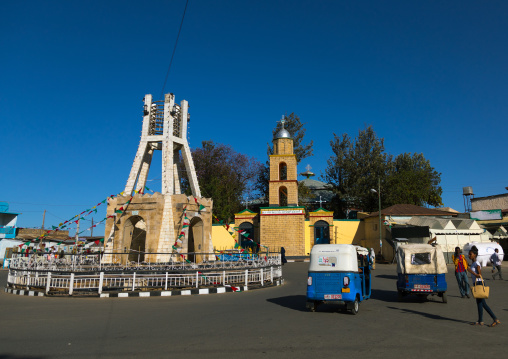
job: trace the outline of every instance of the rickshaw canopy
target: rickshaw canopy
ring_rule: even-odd
[[[357,252],[355,246],[348,244],[319,244],[313,246],[310,255],[310,259],[309,272],[324,272],[335,271],[354,272],[358,272],[358,267]]]
[[[427,244],[407,244],[398,246],[397,251],[397,272],[404,274],[442,274],[447,273],[447,268],[444,256],[441,247],[438,245],[435,246]]]

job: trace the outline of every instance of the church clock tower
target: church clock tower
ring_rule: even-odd
[[[269,207],[260,207],[260,244],[268,247],[273,251],[279,251],[281,247],[285,248],[287,256],[307,256],[305,240],[305,208],[298,205],[297,163],[293,148],[293,139],[290,134],[284,127],[285,120],[281,119],[282,128],[273,138],[274,154],[269,156],[270,166],[269,193]]]
[[[274,150],[274,154],[269,156],[270,162],[269,197],[269,207],[276,206],[282,207],[291,206],[291,207],[298,206],[298,194],[297,167],[296,156],[293,150],[293,140],[290,134],[284,127],[285,120],[281,119],[282,128],[275,136],[273,140]]]

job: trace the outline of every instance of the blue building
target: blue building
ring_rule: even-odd
[[[17,218],[20,213],[14,213],[8,212],[9,206],[7,202],[0,202],[0,239],[14,239],[16,236],[16,228]]]

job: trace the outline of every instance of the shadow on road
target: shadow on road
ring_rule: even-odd
[[[371,299],[375,299],[386,302],[398,302],[398,294],[396,290],[392,291],[376,289],[372,289],[371,294]]]
[[[398,297],[398,293],[395,289],[394,291],[388,290],[372,289],[371,299],[374,299],[390,303],[395,303],[400,302]],[[415,294],[407,294],[403,296],[401,302],[413,302],[420,303],[430,301],[437,301],[436,298],[432,299],[432,296],[428,296],[425,294],[421,295]],[[439,298],[439,302],[441,302],[441,298]]]
[[[397,280],[398,279],[397,275],[377,275],[374,277],[378,278],[389,279],[393,279]]]
[[[268,302],[276,304],[293,310],[302,311],[306,312],[307,310],[305,306],[306,300],[306,296],[304,295],[293,295],[289,296],[274,298],[267,299]]]
[[[42,359],[46,357],[38,356],[28,356],[24,355],[20,356],[18,355],[4,354],[0,354],[0,359],[22,359],[20,358],[27,359]]]
[[[387,308],[395,310],[398,310],[402,312],[419,315],[430,319],[441,320],[454,321],[452,322],[464,323],[468,324],[471,322],[468,321],[449,318],[434,314],[407,309],[392,307],[388,306]]]

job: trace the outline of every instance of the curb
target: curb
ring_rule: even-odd
[[[101,293],[100,298],[113,298],[136,297],[152,297],[177,296],[192,295],[215,294],[219,294],[229,292],[236,292],[230,287],[219,287],[215,288],[211,288],[183,290],[165,291],[156,291],[134,292],[107,293]],[[238,288],[238,292],[248,291],[248,287],[234,287]]]
[[[284,279],[274,280],[273,284],[251,288],[243,286],[239,286],[237,291],[235,291],[230,287],[204,288],[200,288],[185,290],[161,291],[149,291],[127,292],[105,293],[100,293],[100,298],[116,298],[139,297],[153,297],[176,296],[193,295],[216,294],[242,292],[246,292],[246,291],[277,286],[284,284]],[[42,297],[47,295],[42,291],[36,291],[20,290],[8,288],[4,288],[4,292],[16,295],[29,296],[37,296]],[[79,297],[78,295],[73,297]]]
[[[4,288],[4,291],[11,294],[25,296],[44,296],[44,292],[40,291],[36,291],[30,290],[32,291],[26,290],[20,290],[8,288]]]

